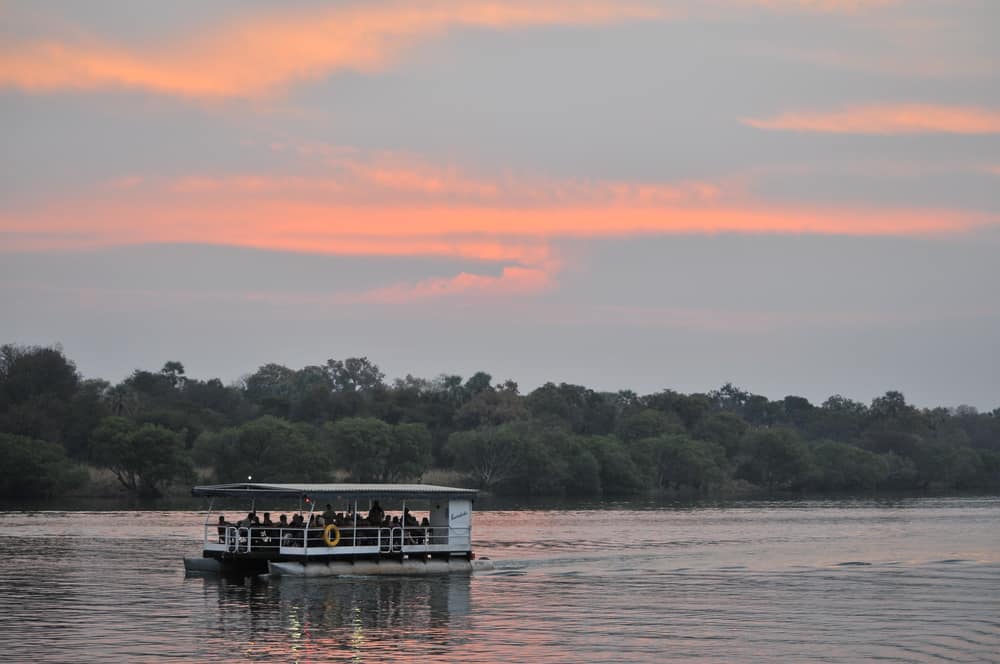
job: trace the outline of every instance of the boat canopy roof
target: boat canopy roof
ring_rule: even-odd
[[[405,499],[456,498],[474,499],[478,493],[476,490],[419,484],[283,484],[238,483],[228,484],[196,486],[192,488],[192,496],[217,496],[293,498],[307,496],[311,499],[374,498],[381,497]]]

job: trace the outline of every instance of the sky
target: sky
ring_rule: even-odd
[[[179,359],[190,376],[235,381],[269,361],[296,367],[367,355],[391,378],[486,371],[498,381],[514,379],[524,393],[548,381],[582,384],[600,390],[707,392],[729,382],[776,400],[793,393],[818,403],[836,393],[865,402],[894,389],[918,405],[1000,407],[1000,5],[994,0],[541,0],[315,1],[0,2],[0,342],[61,346],[85,376],[112,380]]]

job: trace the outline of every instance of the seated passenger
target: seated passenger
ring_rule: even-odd
[[[304,528],[306,527],[306,523],[301,513],[298,513],[293,516],[290,526],[291,528],[300,530],[293,537],[294,546],[304,546],[305,536]]]
[[[331,504],[326,504],[326,508],[322,515],[323,519],[326,524],[334,523],[335,518],[336,514],[333,509]]]
[[[418,525],[416,518],[411,515],[409,509],[404,509],[402,523],[404,530],[405,537],[404,537],[406,544],[416,544],[416,534],[414,530]]]
[[[292,535],[289,529],[289,525],[286,514],[282,514],[279,518],[280,538],[281,539],[280,546],[291,546],[292,539]]]
[[[261,528],[260,535],[261,544],[271,545],[273,540],[277,537],[277,533],[269,528],[274,526],[274,524],[271,520],[269,512],[265,512],[263,520],[256,525]]]
[[[424,517],[421,521],[418,527],[414,529],[413,534],[414,538],[418,544],[422,544],[426,542],[429,543],[429,521],[427,517]]]
[[[220,515],[218,518],[218,529],[219,543],[226,543],[226,535],[227,529],[233,525],[227,522],[224,515]]]
[[[368,515],[368,521],[372,524],[377,524],[381,522],[385,514],[378,501],[373,501],[373,503]]]

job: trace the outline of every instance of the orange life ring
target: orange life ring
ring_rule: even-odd
[[[324,543],[329,547],[335,547],[340,541],[341,537],[339,529],[335,524],[330,524],[325,527],[323,534]],[[334,535],[331,539],[331,531]]]

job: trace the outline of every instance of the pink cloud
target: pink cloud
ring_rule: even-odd
[[[265,95],[297,81],[320,79],[336,71],[369,71],[385,68],[413,43],[434,39],[452,29],[467,28],[509,29],[542,25],[582,25],[655,18],[662,13],[654,4],[600,0],[510,0],[500,3],[478,0],[432,0],[416,5],[399,0],[386,2],[362,2],[253,13],[248,10],[239,18],[157,46],[131,47],[84,37],[65,42],[52,39],[10,40],[0,47],[0,85],[33,92],[127,88],[185,97],[216,98]]]
[[[470,294],[493,295],[517,295],[538,293],[551,289],[554,285],[554,277],[559,265],[554,262],[542,267],[505,266],[499,276],[475,274],[463,272],[453,277],[425,279],[412,284],[403,283],[353,294],[340,295],[335,299],[347,303],[397,304],[427,299]]]
[[[468,294],[516,295],[553,289],[566,261],[555,248],[561,240],[722,233],[865,235],[916,235],[966,232],[997,221],[994,217],[957,210],[898,209],[776,205],[749,198],[741,188],[710,182],[615,182],[505,176],[498,178],[470,175],[460,169],[423,164],[413,158],[339,156],[330,174],[312,177],[248,174],[186,177],[176,179],[122,178],[88,196],[55,201],[26,210],[0,212],[0,228],[8,251],[37,251],[102,247],[149,243],[198,243],[337,255],[423,256],[477,261],[499,267],[499,273],[463,273],[342,296],[353,302],[400,302]],[[371,175],[391,171],[393,178]]]
[[[892,105],[879,105],[857,106],[838,111],[807,111],[783,113],[771,118],[741,120],[744,124],[760,129],[768,130],[847,134],[916,134],[935,133],[958,134],[1000,134],[1000,111],[972,107],[917,104],[896,104]]]

